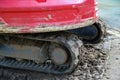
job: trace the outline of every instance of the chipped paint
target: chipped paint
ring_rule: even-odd
[[[52,19],[52,15],[50,14],[48,14],[48,19]]]
[[[37,26],[32,28],[27,26],[20,26],[22,27],[18,26],[16,27],[8,26],[1,24],[0,25],[0,33],[38,33],[47,32],[60,31],[74,29],[87,26],[93,24],[95,22],[94,18],[90,18],[82,22],[77,24],[67,25],[60,26],[46,25],[37,25]]]

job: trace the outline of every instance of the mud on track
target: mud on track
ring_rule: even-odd
[[[109,34],[108,35],[101,43],[93,45],[94,46],[88,45],[86,47],[82,47],[84,51],[83,52],[82,58],[78,66],[75,71],[71,74],[61,75],[57,75],[47,74],[36,72],[24,70],[19,70],[7,68],[0,67],[0,80],[100,80],[102,79],[104,74],[106,71],[106,66],[109,53],[111,46],[111,42],[110,44],[111,40],[109,43],[109,37],[114,35]]]

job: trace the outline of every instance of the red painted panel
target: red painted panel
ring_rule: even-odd
[[[53,25],[55,27],[54,25],[63,25],[74,24],[79,23],[90,18],[96,19],[96,15],[95,6],[96,6],[94,0],[0,0],[0,18],[2,18],[7,25],[10,26],[15,27],[22,26],[35,27],[37,25],[42,24]]]

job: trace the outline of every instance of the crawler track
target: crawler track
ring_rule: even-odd
[[[56,74],[63,74],[70,73],[77,67],[79,60],[78,58],[80,58],[81,52],[80,54],[82,43],[78,37],[73,34],[71,34],[67,32],[58,32],[60,33],[56,32],[58,33],[52,33],[36,34],[0,34],[0,42],[2,46],[0,46],[1,50],[2,49],[5,43],[8,47],[8,45],[12,45],[15,44],[13,45],[27,46],[38,47],[43,48],[43,47],[44,46],[40,47],[40,44],[46,44],[46,46],[45,45],[44,49],[48,50],[48,54],[47,52],[48,55],[50,50],[51,49],[49,45],[52,44],[58,45],[65,49],[69,52],[68,55],[69,58],[65,64],[61,64],[61,65],[54,64],[51,59],[44,61],[46,62],[41,63],[37,63],[36,60],[32,59],[27,59],[21,58],[19,62],[19,58],[14,56],[13,57],[7,54],[6,55],[6,56],[1,55],[0,64],[0,66],[14,68],[19,69],[23,69],[27,70],[36,71],[47,73]],[[49,47],[46,47],[47,45]],[[10,50],[6,50],[8,51]],[[10,52],[6,52],[8,53]],[[29,56],[29,53],[28,54]],[[34,53],[33,54],[34,56]]]

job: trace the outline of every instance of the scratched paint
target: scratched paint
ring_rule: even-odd
[[[36,33],[40,32],[38,33],[42,32],[46,32],[59,31],[68,30],[78,28],[87,26],[92,24],[96,21],[95,20],[94,18],[90,18],[86,20],[77,24],[68,25],[60,26],[45,25],[37,25],[36,27],[32,28],[25,26],[20,26],[22,27],[18,26],[20,27],[16,26],[18,27],[7,26],[4,24],[0,24],[0,33]]]

